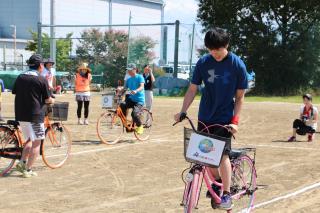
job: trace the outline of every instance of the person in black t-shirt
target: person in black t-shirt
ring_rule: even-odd
[[[27,142],[24,148],[20,162],[16,166],[18,171],[22,173],[24,177],[29,178],[27,177],[37,176],[37,174],[32,171],[32,166],[38,156],[41,142],[45,137],[44,118],[45,114],[43,108],[46,103],[53,103],[54,101],[50,96],[48,82],[41,74],[44,68],[42,55],[36,54],[29,57],[28,64],[30,70],[19,75],[16,80],[13,87],[12,93],[16,95],[15,100],[15,119],[19,122],[24,138]]]
[[[155,78],[152,72],[152,70],[149,65],[145,65],[144,68],[144,72],[143,76],[145,80],[145,86],[144,84],[145,94],[145,102],[146,108],[150,111],[152,110],[153,96],[153,83],[155,80]]]

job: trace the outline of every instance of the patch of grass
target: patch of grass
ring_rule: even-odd
[[[245,98],[245,102],[274,102],[293,103],[302,103],[302,97],[300,96],[287,96],[283,97],[279,96],[266,96],[268,97],[260,96],[246,96]],[[156,96],[156,98],[182,99],[183,99],[183,97],[179,97],[161,96]],[[320,104],[320,97],[317,97],[313,96],[313,103],[316,104]],[[196,100],[200,100],[200,97],[202,96],[197,95],[195,99]]]
[[[276,96],[265,97],[259,96],[247,96],[246,98],[245,96],[245,101],[248,102],[276,102],[293,103],[302,103],[302,97],[300,96],[284,96],[286,97]],[[313,97],[313,103],[318,104],[320,103],[320,97]]]

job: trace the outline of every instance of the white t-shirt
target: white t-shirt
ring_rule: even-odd
[[[124,78],[124,81],[126,81],[131,77],[127,72]]]
[[[317,114],[318,114],[318,110],[317,107],[313,106],[312,105],[313,110],[312,114],[310,110],[309,113],[305,114],[305,116],[306,116],[308,120],[314,120],[314,115]],[[317,128],[317,123],[312,123],[310,124],[306,123],[306,125],[312,127],[315,131]],[[304,115],[304,110],[305,106],[303,106],[305,105],[301,106],[300,110],[300,114],[301,116]]]
[[[49,88],[53,88],[53,77],[56,76],[56,72],[54,68],[51,68],[51,71],[50,71],[45,68],[44,69],[41,74],[41,76],[45,77],[46,78],[48,82]]]

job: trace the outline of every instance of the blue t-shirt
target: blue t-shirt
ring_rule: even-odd
[[[141,83],[145,84],[145,81],[142,75],[138,74],[135,75],[137,76],[131,77],[126,81],[126,87],[130,89],[131,90],[135,90],[139,88]],[[143,90],[138,92],[134,95],[130,95],[129,98],[134,102],[138,103],[144,106],[145,100],[144,88]]]
[[[245,65],[241,59],[233,53],[229,53],[227,57],[218,63],[210,54],[208,54],[199,59],[196,65],[193,76],[192,83],[197,85],[201,85],[203,81],[205,87],[202,92],[199,110],[198,119],[203,122],[211,124],[229,124],[233,116],[234,110],[234,99],[237,89],[247,89],[248,83]]]

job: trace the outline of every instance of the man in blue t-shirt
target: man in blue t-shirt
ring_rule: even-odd
[[[144,85],[145,81],[142,75],[136,73],[137,69],[135,64],[129,64],[127,68],[128,74],[131,76],[127,80],[124,87],[128,89],[130,93],[125,103],[121,105],[122,112],[126,115],[127,110],[128,108],[132,108],[132,114],[131,114],[133,121],[137,126],[138,127],[134,130],[139,134],[143,134],[144,129],[141,122],[140,115],[142,111],[143,106],[145,102]]]
[[[208,130],[210,133],[230,138],[232,134],[237,132],[240,112],[244,101],[244,95],[248,85],[245,63],[241,59],[233,53],[228,52],[230,37],[226,31],[220,28],[214,28],[206,33],[204,42],[210,53],[200,58],[196,65],[190,86],[185,96],[181,112],[175,115],[175,120],[180,121],[184,118],[188,109],[197,93],[197,89],[199,85],[204,84],[198,115],[198,129],[200,131]],[[210,170],[218,181],[222,181],[223,185],[223,193],[221,200],[220,208],[228,210],[232,208],[232,202],[230,194],[231,174],[231,166],[229,156],[231,149],[231,143],[227,143],[225,151],[219,169],[215,169],[211,168]],[[220,127],[209,127],[215,124],[223,125],[229,127],[229,132],[226,128]],[[218,194],[220,189],[214,189]]]

